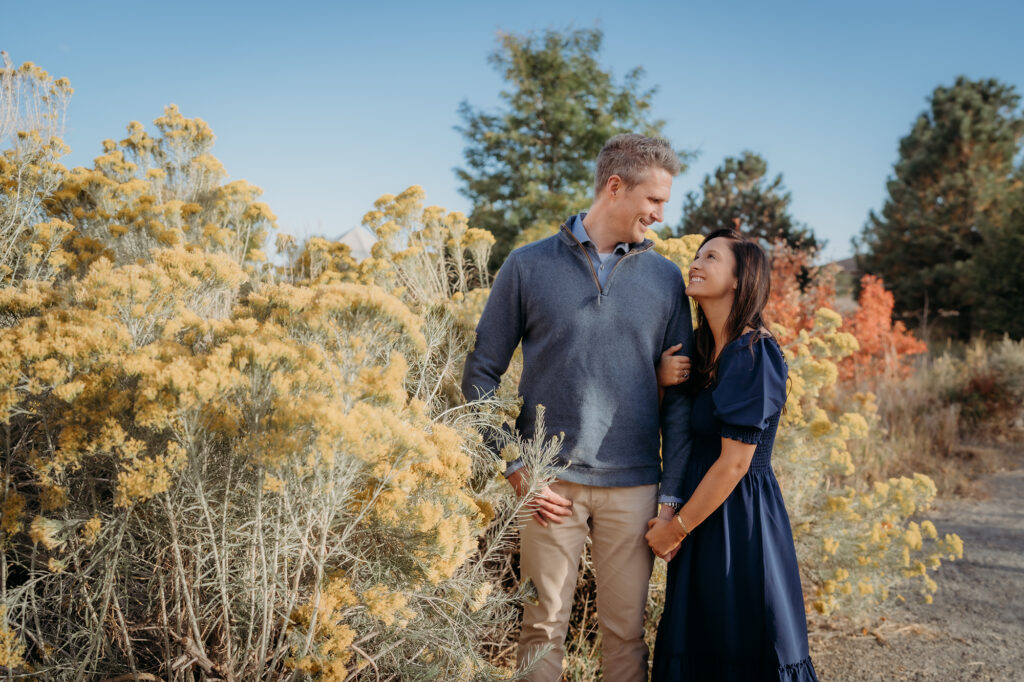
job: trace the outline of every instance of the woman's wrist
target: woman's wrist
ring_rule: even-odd
[[[672,522],[677,539],[681,543],[691,532],[689,527],[683,520],[681,511],[673,517]]]

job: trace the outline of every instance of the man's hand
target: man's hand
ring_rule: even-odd
[[[534,517],[541,526],[546,528],[549,521],[556,523],[563,523],[563,517],[572,515],[572,501],[552,491],[549,486],[545,486],[527,503],[527,508],[531,509]],[[528,491],[529,487],[525,477],[524,469],[518,469],[507,478],[518,496],[523,497]]]
[[[681,544],[681,529],[673,521],[664,519],[659,516],[649,520],[648,525],[649,531],[644,535],[654,554],[668,561],[674,556]]]
[[[662,353],[657,370],[658,385],[662,388],[679,384],[690,379],[691,365],[690,357],[673,355],[682,348],[682,344],[677,344],[668,348]]]

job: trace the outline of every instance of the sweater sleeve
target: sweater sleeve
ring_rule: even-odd
[[[524,332],[522,297],[522,285],[516,256],[513,252],[501,267],[495,279],[485,307],[477,326],[475,345],[466,358],[461,386],[462,391],[467,401],[486,399],[495,393]],[[488,437],[485,433],[485,442],[494,455],[498,457],[499,440],[496,433]],[[506,476],[521,467],[521,463],[512,462],[506,470]]]
[[[661,413],[662,451],[662,474],[659,495],[659,502],[683,502],[681,489],[684,469],[690,455],[691,447],[690,420],[691,398],[683,384],[665,388]],[[694,343],[689,299],[681,289],[667,328],[663,349],[681,342],[682,347],[676,354],[694,357]]]

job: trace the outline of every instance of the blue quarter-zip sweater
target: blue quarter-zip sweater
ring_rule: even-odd
[[[660,413],[656,369],[662,351],[678,342],[684,344],[679,354],[694,355],[690,310],[679,267],[653,250],[650,239],[635,245],[614,265],[603,287],[580,241],[570,232],[571,217],[556,235],[513,251],[500,269],[476,331],[476,346],[467,359],[461,388],[469,401],[489,395],[496,389],[516,347],[522,342],[524,366],[518,390],[524,402],[515,426],[523,437],[533,437],[537,405],[544,405],[547,433],[565,435],[560,458],[570,465],[559,477],[571,482],[604,487],[644,485],[661,482],[661,497],[679,498],[682,471],[690,450],[689,423],[690,400],[680,387],[667,388]]]

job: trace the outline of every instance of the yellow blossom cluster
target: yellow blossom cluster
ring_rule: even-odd
[[[309,602],[296,608],[291,615],[292,630],[311,630],[315,632],[318,644],[315,650],[302,656],[289,658],[285,663],[289,668],[306,674],[317,675],[324,681],[340,682],[348,678],[348,664],[353,655],[351,646],[355,641],[358,632],[345,622],[346,614],[359,602],[348,580],[341,576],[335,576],[326,582],[323,590],[315,593]],[[299,648],[293,645],[292,649],[293,655]]]
[[[128,136],[119,142],[104,141],[104,153],[95,159],[93,169],[79,168],[66,172],[59,188],[47,199],[47,209],[68,233],[61,250],[68,265],[83,267],[102,255],[119,264],[143,260],[154,247],[177,247],[225,254],[237,264],[253,266],[266,258],[260,248],[277,220],[267,205],[257,200],[262,190],[243,181],[223,182],[226,175],[219,162],[209,153],[214,137],[208,126],[200,119],[186,119],[173,104],[154,122],[162,135],[153,139],[137,121],[128,125]]]
[[[14,670],[24,665],[25,645],[14,631],[8,627],[7,618],[7,608],[6,604],[0,604],[0,667],[5,667],[9,670]]]
[[[662,240],[654,231],[649,230],[645,236],[655,242],[654,248],[661,254],[676,264],[681,270],[685,283],[689,283],[689,266],[696,257],[696,253],[704,239],[704,235],[692,234]],[[691,318],[696,327],[696,317],[697,307],[695,301],[690,300],[691,310]]]
[[[411,186],[398,195],[385,195],[375,202],[374,209],[364,216],[363,224],[379,238],[372,248],[372,258],[364,267],[371,269],[379,285],[404,298],[413,306],[446,303],[457,293],[464,295],[472,289],[489,285],[487,261],[494,238],[486,231],[469,227],[464,214],[448,211],[436,206],[423,207],[424,192],[420,186]]]

